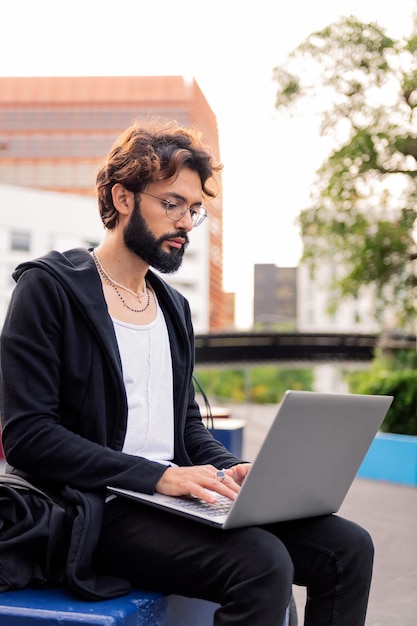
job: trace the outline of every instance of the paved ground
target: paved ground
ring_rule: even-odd
[[[366,626],[417,626],[417,488],[360,479],[356,479],[351,488],[339,513],[357,522],[369,530],[374,540],[376,551],[374,574]],[[234,406],[229,408],[233,417],[245,419],[246,423],[244,438],[244,457],[249,460],[253,458],[263,440],[276,411],[276,406]],[[294,593],[297,603],[300,625],[302,622],[304,591],[295,587]],[[5,465],[0,461],[0,472]]]
[[[339,513],[345,517],[353,520],[365,527],[372,535],[376,550],[374,573],[366,626],[417,626],[417,488],[361,479],[355,479]],[[244,437],[244,457],[251,460],[262,442],[276,411],[276,407],[235,406],[230,408],[232,416],[243,419],[247,422]],[[297,604],[300,624],[302,624],[304,593],[301,589],[295,588],[294,593]]]

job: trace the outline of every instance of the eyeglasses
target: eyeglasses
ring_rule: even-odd
[[[175,201],[156,196],[147,192],[141,191],[140,193],[151,197],[158,200],[165,205],[166,216],[173,221],[179,221],[189,210],[194,228],[198,226],[204,221],[208,214],[206,209],[202,206],[188,207],[186,201],[180,198],[175,198]]]

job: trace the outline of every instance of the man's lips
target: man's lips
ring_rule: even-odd
[[[182,247],[183,247],[186,242],[186,241],[184,238],[178,237],[177,238],[173,238],[167,239],[168,244],[169,244],[174,248],[179,249]]]

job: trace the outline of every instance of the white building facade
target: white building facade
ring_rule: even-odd
[[[332,265],[322,263],[312,275],[309,265],[305,263],[301,263],[298,268],[297,279],[297,331],[308,333],[331,333],[372,334],[381,331],[381,323],[377,315],[375,303],[371,288],[363,288],[358,298],[345,299],[339,302],[334,311],[329,312],[329,304],[331,295],[330,284],[336,268]],[[316,391],[331,392],[348,392],[348,387],[343,374],[348,370],[356,370],[368,367],[366,363],[361,365],[357,363],[327,363],[315,365],[314,369],[315,381],[314,387]]]
[[[105,231],[100,218],[96,199],[91,197],[38,190],[29,188],[6,185],[0,185],[0,327],[2,326],[14,285],[11,273],[19,263],[38,257],[54,249],[62,252],[75,247],[89,247],[97,245],[102,239]],[[177,288],[189,300],[196,334],[207,332],[209,316],[208,239],[203,226],[190,233],[190,245],[185,254],[182,266],[176,274],[164,275],[164,279]]]
[[[308,264],[302,262],[298,268],[297,281],[298,279],[297,290],[298,305],[297,314],[297,330],[301,332],[362,333],[375,333],[381,330],[381,322],[378,318],[372,289],[364,286],[357,298],[345,299],[337,303],[337,308],[332,312],[328,311],[331,297],[330,287],[335,267],[323,263],[315,271],[313,275]]]

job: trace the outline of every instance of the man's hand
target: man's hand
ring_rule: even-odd
[[[228,470],[225,470],[229,473],[232,472],[231,476],[238,485],[242,485],[243,482],[249,472],[251,468],[251,463],[243,463],[234,466]]]
[[[229,469],[223,470],[224,474],[224,478],[220,479],[216,474],[219,470],[211,465],[207,465],[184,467],[168,467],[156,485],[156,491],[163,494],[175,496],[188,495],[192,495],[210,503],[216,503],[216,496],[213,492],[223,495],[233,500],[235,499],[241,484],[248,471],[248,466],[241,464]]]

